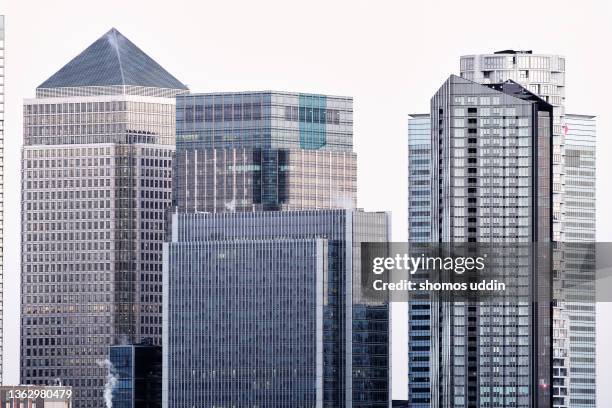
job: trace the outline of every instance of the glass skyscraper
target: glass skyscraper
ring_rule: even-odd
[[[489,54],[461,56],[460,68],[462,77],[484,84],[490,84],[510,79],[515,81],[553,105],[553,239],[558,242],[595,242],[595,189],[594,168],[595,120],[592,116],[566,114],[564,109],[565,97],[565,60],[562,56],[546,54],[534,54],[530,51],[507,50]],[[594,295],[582,284],[580,293],[573,292],[569,297],[580,304],[573,304],[566,299],[555,299],[553,323],[553,403],[555,407],[577,406],[586,408],[595,406],[595,319],[594,304],[588,302]],[[577,256],[583,257],[586,246],[576,247],[556,244],[555,269],[571,275],[577,273],[571,262],[564,261]],[[419,213],[413,210],[412,199],[409,204],[409,230],[411,242],[419,242],[413,231],[416,225],[421,225],[422,220],[415,218]],[[423,115],[414,115],[409,121],[409,145],[413,143],[410,139],[419,137],[413,129]],[[413,185],[412,163],[409,169],[410,174],[409,189],[419,189]],[[416,387],[423,392],[428,389],[413,382],[409,386],[409,391]],[[584,261],[580,267],[583,275],[589,267]],[[427,206],[425,195],[418,204]],[[410,367],[424,364],[410,361]],[[411,325],[421,322],[410,319]],[[570,347],[571,339],[577,343]],[[410,160],[415,159],[409,151]]]
[[[431,242],[432,211],[431,206],[432,183],[431,162],[431,127],[430,114],[410,114],[408,121],[408,196],[409,203],[408,214],[408,237],[410,243]],[[418,295],[414,294],[408,305],[409,320],[408,339],[408,392],[411,405],[416,408],[427,408],[431,406],[431,377],[433,373],[431,364],[432,306],[430,295],[424,294]]]
[[[586,242],[594,242],[595,228],[592,216],[594,209],[583,211],[584,206],[576,196],[584,198],[595,197],[595,186],[583,176],[576,178],[576,169],[570,169],[569,161],[575,163],[576,148],[567,144],[577,144],[570,139],[576,135],[568,132],[570,122],[576,121],[578,117],[587,118],[581,115],[570,115],[565,113],[565,58],[559,55],[545,54],[535,54],[531,51],[504,50],[493,53],[461,56],[460,67],[462,77],[484,84],[509,80],[515,81],[553,105],[553,239],[557,243],[555,267],[556,271],[563,276],[577,272],[565,260],[573,255],[562,253],[566,250],[576,250],[571,245],[564,249],[563,243]],[[577,406],[587,408],[595,407],[595,394],[585,395],[570,399],[569,388],[572,376],[581,377],[583,372],[595,373],[594,352],[588,357],[571,358],[569,354],[569,346],[565,338],[557,338],[556,335],[578,338],[590,343],[585,347],[595,350],[595,336],[591,333],[570,333],[565,331],[580,330],[585,327],[594,329],[595,312],[594,305],[570,305],[563,299],[557,299],[555,303],[555,315],[554,324],[559,326],[554,332],[554,361],[555,388],[553,392],[556,396],[553,406],[561,408]],[[588,299],[592,294],[584,292],[582,300]],[[592,360],[589,368],[585,366],[588,359]],[[574,390],[586,390],[581,385]],[[594,120],[591,134],[594,139]],[[580,367],[572,366],[580,360]],[[578,123],[574,130],[582,128]],[[582,173],[592,171],[586,168]],[[576,307],[580,311],[576,315]]]
[[[431,173],[431,126],[429,114],[410,114],[408,121],[408,172],[409,176],[408,183],[409,214],[408,225],[409,241],[414,242],[430,242],[431,236]]]
[[[356,156],[352,149],[352,98],[264,91],[252,92],[197,94],[181,95],[177,97],[177,146],[174,179],[174,204],[181,211],[192,210],[214,212],[303,209],[308,208],[354,208],[356,201]]]
[[[161,344],[162,246],[165,229],[165,211],[171,204],[171,165],[175,134],[175,95],[186,92],[186,87],[119,32],[111,29],[38,87],[35,98],[24,100],[24,145],[22,151],[21,382],[25,384],[47,384],[57,381],[74,388],[74,407],[105,407],[103,393],[107,375],[108,346],[115,344],[149,339],[156,344]]]
[[[596,121],[594,116],[586,115],[566,114],[564,118],[563,132],[564,136],[565,212],[564,237],[565,241],[563,270],[567,282],[573,277],[595,272],[594,258],[595,254],[593,246],[584,244],[595,242],[596,226],[595,174],[596,152]],[[595,288],[582,284],[577,290],[569,291],[556,308],[555,331],[555,358],[559,363],[554,372],[558,384],[555,384],[555,407],[591,408],[596,406],[596,335]],[[583,282],[589,282],[589,277],[582,277]],[[576,263],[574,259],[581,259],[580,263]]]
[[[170,222],[168,247],[164,255],[164,407],[203,406],[351,407],[388,407],[390,399],[389,324],[389,303],[365,301],[360,294],[360,242],[389,240],[389,223],[386,213],[367,213],[353,209],[356,204],[356,156],[352,149],[352,98],[321,95],[266,91],[177,95],[177,147],[174,166],[173,201],[176,211]]]
[[[361,242],[386,242],[389,238],[388,214],[336,209],[323,210],[204,213],[177,213],[173,215],[171,240],[165,248],[164,291],[164,407],[219,406],[328,407],[388,407],[390,399],[389,303],[367,301],[361,295]]]

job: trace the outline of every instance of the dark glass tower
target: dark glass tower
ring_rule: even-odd
[[[240,212],[212,214],[174,213],[171,239],[165,253],[164,302],[164,407],[201,406],[330,407],[388,407],[390,394],[389,307],[387,303],[367,301],[361,295],[361,269],[360,254],[362,242],[386,242],[389,238],[388,214],[339,209],[327,210]]]
[[[108,347],[113,344],[151,339],[156,345],[161,343],[161,250],[164,234],[165,211],[171,204],[171,165],[175,134],[175,95],[186,92],[187,88],[113,28],[38,87],[35,98],[24,101],[24,142],[22,156],[21,382],[25,384],[49,384],[59,381],[74,388],[74,407],[105,407],[103,393],[107,375]]]
[[[112,407],[117,408],[161,408],[162,396],[162,351],[160,346],[143,343],[132,345],[115,345],[110,347],[109,357],[116,383],[111,393]]]

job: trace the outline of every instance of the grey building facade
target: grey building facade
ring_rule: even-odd
[[[196,213],[177,213],[173,215],[171,239],[164,250],[164,407],[217,406],[330,407],[388,407],[390,403],[389,303],[365,301],[360,294],[360,244],[365,241],[384,242],[389,239],[388,214],[336,209],[330,210],[239,212],[214,214]]]
[[[552,106],[513,81],[497,84],[483,85],[452,75],[431,100],[432,148],[432,181],[436,184],[432,190],[432,240],[442,242],[486,242],[491,244],[548,243],[552,242]],[[551,400],[550,301],[542,302],[540,297],[552,290],[550,282],[542,272],[551,268],[538,269],[536,255],[526,271],[517,269],[517,273],[524,273],[531,291],[530,296],[490,303],[441,303],[439,307],[439,323],[432,326],[432,358],[438,372],[432,375],[432,406],[449,407],[525,407],[548,406]]]
[[[354,407],[390,406],[389,312],[388,303],[370,304],[360,299],[359,243],[367,241],[388,241],[389,228],[387,214],[356,211],[356,156],[352,149],[352,98],[321,95],[267,91],[177,95],[177,147],[174,165],[173,202],[176,212],[170,220],[169,241],[164,257],[164,407],[203,406]]]
[[[35,98],[24,100],[24,144],[22,152],[21,371],[21,383],[43,385],[58,380],[73,387],[75,407],[104,407],[103,394],[107,373],[108,346],[126,341],[136,343],[146,338],[161,344],[162,247],[166,209],[171,205],[171,165],[175,133],[175,95],[187,91],[186,87],[113,28],[38,87]]]
[[[430,114],[410,114],[408,120],[408,238],[411,243],[419,243],[431,242],[433,217],[431,205],[432,187],[431,158],[431,125]],[[431,406],[432,400],[432,350],[431,346],[432,326],[432,300],[427,294],[413,296],[413,298],[420,296],[419,300],[411,300],[408,304],[409,321],[408,334],[408,392],[410,405],[417,408],[427,408]]]
[[[554,370],[556,384],[554,390],[554,407],[591,408],[596,406],[596,325],[595,290],[587,276],[595,273],[595,255],[594,246],[586,244],[596,242],[596,192],[595,188],[596,142],[596,120],[594,116],[586,115],[566,114],[564,118],[563,132],[564,138],[564,174],[565,200],[564,253],[562,266],[566,283],[571,282],[573,277],[580,276],[583,283],[573,290],[564,291],[565,297],[557,301],[554,332],[555,359],[558,363]]]
[[[580,198],[594,198],[595,192],[594,184],[583,176],[576,177],[575,160],[576,153],[575,132],[568,132],[570,126],[579,133],[584,133],[584,125],[575,122],[589,123],[588,116],[567,114],[565,110],[566,66],[565,57],[561,55],[534,53],[530,50],[503,50],[488,54],[467,55],[460,57],[460,69],[462,77],[484,84],[512,80],[520,84],[552,105],[553,111],[553,240],[558,243],[555,258],[555,269],[560,276],[568,277],[577,272],[566,260],[576,256],[586,247],[571,246],[577,242],[594,242],[595,228],[592,216],[594,209],[583,211],[584,203]],[[591,337],[591,343],[583,346],[594,351],[595,345],[593,333],[570,333],[572,326],[576,331],[581,328],[594,329],[594,305],[569,305],[567,299],[556,299],[554,309],[554,353],[555,399],[553,403],[555,407],[595,407],[595,395],[580,395],[571,401],[569,391],[572,375],[580,376],[586,371],[588,375],[595,372],[594,353],[588,357],[569,357],[570,349],[566,337],[580,338],[584,341]],[[584,287],[580,296],[585,301],[594,294]],[[594,144],[594,121],[585,126],[592,129],[591,135]],[[581,146],[585,137],[578,136],[581,141],[577,144]],[[579,358],[580,366],[572,368]],[[573,387],[584,391],[589,387]],[[562,243],[571,243],[566,249]],[[576,316],[575,307],[581,310]],[[563,254],[567,250],[575,253]],[[592,171],[586,168],[582,173]],[[586,366],[590,358],[591,364]]]
[[[469,80],[483,84],[498,83],[510,80],[518,83],[553,106],[553,178],[553,200],[554,210],[553,239],[558,242],[564,242],[565,189],[564,184],[564,139],[563,126],[565,114],[565,57],[560,55],[546,54],[535,54],[530,50],[503,50],[488,54],[466,55],[460,57],[460,76]]]
[[[556,243],[554,266],[556,271],[564,271],[565,282],[568,276],[589,273],[589,259],[591,248],[582,244],[595,241],[595,181],[594,177],[595,155],[595,120],[593,116],[565,114],[565,60],[563,56],[548,54],[535,54],[530,51],[505,50],[493,53],[461,56],[460,71],[463,78],[484,84],[490,84],[508,80],[515,81],[553,106],[553,238]],[[570,406],[595,407],[595,309],[592,301],[594,292],[581,283],[579,293],[575,290],[565,292],[564,298],[555,297],[553,312],[553,357],[553,406],[561,408]],[[422,221],[418,216],[423,207],[434,203],[426,203],[426,194],[418,203],[418,209],[410,200],[409,207],[409,234],[411,242],[419,242],[419,237],[414,234],[415,223],[420,225]],[[419,123],[425,115],[414,115],[409,120],[409,146],[413,144],[412,139],[420,140],[413,123]],[[429,391],[415,382],[411,382],[408,390]],[[418,169],[410,163],[409,190],[419,189],[412,184],[412,168]],[[410,361],[409,366],[421,371],[423,363]],[[422,401],[428,394],[417,394],[411,402]],[[423,316],[419,316],[417,320],[410,319],[410,325],[419,324]],[[571,259],[582,258],[582,262],[579,266]],[[410,161],[415,159],[409,150]],[[427,315],[427,311],[416,312]],[[571,245],[578,242],[583,246]]]
[[[356,156],[352,149],[352,99],[347,97],[264,91],[258,92],[216,93],[181,95],[177,97],[177,146],[174,177],[174,205],[181,211],[200,211],[215,212],[236,211],[291,210],[314,208],[353,208],[356,204]]]

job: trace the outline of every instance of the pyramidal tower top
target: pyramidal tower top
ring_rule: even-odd
[[[129,94],[149,96],[172,97],[179,93],[186,93],[189,89],[117,30],[112,28],[40,85],[36,91],[37,97],[57,97],[114,94]]]

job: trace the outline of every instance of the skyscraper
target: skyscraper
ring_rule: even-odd
[[[465,55],[460,58],[460,76],[469,80],[483,84],[498,83],[508,80],[515,81],[553,106],[553,153],[554,157],[553,170],[553,202],[554,208],[553,237],[554,241],[564,242],[564,216],[565,212],[564,195],[564,168],[563,164],[564,148],[564,137],[562,128],[565,114],[565,58],[559,55],[543,54],[534,54],[529,50],[503,50],[489,54]]]
[[[338,407],[388,407],[390,395],[389,307],[387,303],[367,301],[361,297],[361,242],[386,242],[389,238],[388,214],[336,209],[320,210],[207,213],[174,213],[171,239],[165,253],[164,302],[164,407],[203,406]]]
[[[256,92],[198,94],[181,95],[177,97],[177,147],[174,178],[174,204],[181,211],[195,210],[213,212],[302,209],[309,208],[354,208],[356,203],[356,156],[352,149],[352,98],[268,91]]]
[[[5,67],[4,34],[4,16],[0,15],[0,384],[2,384],[3,354],[3,293],[4,287],[3,283],[4,262],[3,255],[4,243],[3,239],[4,211],[4,123],[4,77]]]
[[[431,162],[431,127],[430,114],[410,114],[408,121],[408,199],[409,203],[408,214],[408,233],[409,241],[413,243],[424,242],[431,242],[432,212],[431,205],[432,185]],[[433,374],[431,355],[432,303],[428,294],[415,295],[408,304],[409,321],[408,338],[408,388],[409,400],[414,408],[427,408],[431,406],[431,391],[432,383],[431,378]]]
[[[352,149],[352,98],[268,91],[262,92],[181,95],[177,97],[177,146],[172,201],[178,211],[172,216],[168,248],[165,253],[164,306],[164,406],[254,405],[284,407],[315,406],[388,406],[390,397],[389,374],[389,304],[368,302],[360,296],[360,242],[389,240],[389,223],[386,213],[367,213],[354,209],[356,192],[356,156]]]
[[[582,276],[578,290],[567,291],[565,299],[557,304],[557,322],[561,327],[555,328],[555,357],[561,364],[553,370],[559,386],[558,396],[554,399],[555,407],[572,407],[591,408],[596,406],[596,380],[595,291],[593,286],[584,284],[589,282],[588,274],[594,274],[595,270],[594,258],[595,254],[593,246],[584,244],[595,242],[596,226],[595,173],[596,151],[596,121],[594,116],[586,115],[566,114],[564,118],[563,132],[564,136],[565,212],[564,238],[565,240],[563,269],[565,280],[570,281],[573,276]],[[561,383],[566,393],[562,392]],[[582,260],[576,264],[576,259]]]
[[[467,55],[460,58],[461,77],[485,84],[509,80],[514,80],[552,105],[553,110],[553,239],[557,243],[555,267],[560,276],[575,273],[566,262],[567,255],[563,251],[582,251],[576,246],[564,247],[561,243],[594,242],[595,226],[593,221],[595,188],[594,179],[576,174],[593,172],[588,168],[581,171],[569,168],[582,161],[574,157],[579,148],[567,145],[584,146],[586,156],[591,154],[594,143],[594,121],[580,115],[568,115],[565,111],[565,58],[559,55],[545,54],[535,54],[531,51],[502,50],[491,54]],[[568,329],[568,338],[581,339],[580,350],[592,349],[587,358],[584,354],[570,356],[570,347],[564,338],[554,338],[555,358],[555,392],[557,396],[554,407],[580,406],[586,408],[595,406],[594,392],[570,400],[567,390],[573,376],[581,377],[584,372],[594,381],[595,363],[595,337],[592,333],[577,333],[583,328],[594,330],[595,311],[594,304],[571,304],[565,299],[555,299],[555,324],[561,325],[554,332],[555,336],[565,334],[564,327]],[[582,301],[588,300],[591,294],[583,292]],[[590,387],[576,386],[574,390],[584,390]],[[585,127],[591,130],[588,136],[584,135]],[[593,207],[584,211],[584,207],[592,203]],[[573,133],[567,132],[572,121]],[[576,142],[575,138],[577,133],[581,134]],[[580,367],[573,365],[578,361]],[[585,166],[590,167],[585,159]]]
[[[565,58],[557,55],[543,54],[534,54],[530,51],[506,50],[490,54],[462,56],[460,63],[461,76],[479,83],[488,84],[509,80],[514,80],[553,106],[553,239],[558,242],[594,242],[595,232],[594,214],[595,210],[594,150],[595,136],[595,120],[591,116],[565,114]],[[576,406],[593,407],[595,403],[595,367],[594,304],[588,302],[594,295],[585,285],[580,285],[580,293],[572,292],[573,304],[566,299],[555,299],[553,326],[554,407]],[[566,263],[565,259],[584,257],[583,252],[593,250],[587,246],[559,246],[555,252],[555,269],[577,277],[574,263]],[[418,237],[413,234],[412,223],[421,224],[413,208],[412,199],[409,204],[410,242],[418,242]],[[409,145],[420,138],[413,130],[415,119],[411,118],[409,122]],[[581,274],[589,273],[587,263],[583,260],[579,267]],[[410,383],[409,391],[416,387],[421,391],[428,391],[416,383]],[[427,207],[426,196],[421,197],[419,205]],[[570,383],[575,391],[570,399]],[[410,368],[421,364],[410,362]],[[562,251],[571,251],[571,254],[562,255]],[[571,339],[578,343],[570,347]],[[414,188],[409,180],[410,191]],[[579,165],[584,168],[571,168]],[[419,311],[420,315],[429,312]]]
[[[432,146],[432,180],[437,184],[432,190],[432,240],[442,242],[486,242],[490,244],[550,243],[552,239],[552,207],[551,192],[552,166],[552,106],[513,81],[497,84],[483,85],[452,75],[431,100]],[[432,328],[433,362],[439,366],[439,387],[432,387],[433,400],[442,407],[526,407],[545,406],[550,399],[550,318],[548,304],[534,301],[551,290],[550,281],[537,265],[542,259],[532,258],[526,279],[531,292],[529,297],[486,303],[440,303],[440,321]]]
[[[115,29],[111,29],[37,88],[36,98],[24,100],[24,144],[22,152],[22,261],[21,294],[21,381],[25,384],[46,384],[58,381],[73,387],[75,407],[104,407],[103,393],[107,371],[108,346],[126,341],[137,342],[149,337],[156,345],[161,343],[161,278],[165,212],[171,203],[171,165],[175,133],[175,95],[186,92],[187,88]]]
[[[565,151],[566,223],[565,228],[566,242],[595,242],[595,184],[596,140],[596,121],[595,116],[589,115],[565,114],[563,131],[565,138]]]

